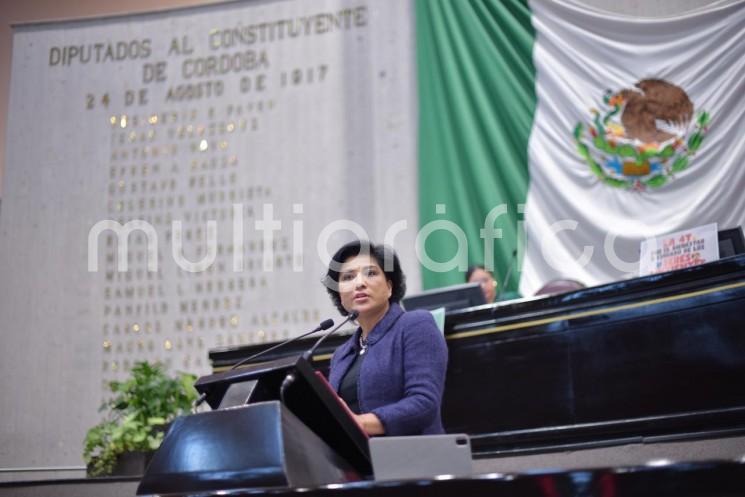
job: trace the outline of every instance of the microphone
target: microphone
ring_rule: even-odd
[[[504,280],[499,292],[497,296],[497,300],[499,300],[506,290],[507,285],[512,272],[515,260],[517,253],[517,249],[514,249],[511,256],[507,271],[506,271]]]
[[[346,319],[335,328],[325,334],[308,350],[302,354],[302,358],[312,364],[312,356],[314,352],[326,339],[337,331],[347,323],[357,318],[359,314],[359,312],[355,310],[349,313]],[[296,379],[294,372],[290,372],[284,379],[280,387],[280,398],[284,404],[285,401],[285,391],[293,384]]]
[[[358,311],[355,310],[350,312],[345,320],[335,328],[330,331],[322,336],[313,346],[302,355],[303,359],[310,361],[315,350],[329,337],[337,331],[344,325],[349,322],[355,320],[359,315]]]
[[[315,329],[298,336],[292,338],[261,351],[234,364],[230,369],[231,371],[251,360],[291,343],[295,341],[310,335],[319,331],[326,330],[330,328],[334,325],[334,321],[331,319],[327,319],[319,324]]]
[[[319,331],[326,330],[330,328],[334,325],[334,321],[331,319],[326,319],[315,328],[313,330],[292,338],[261,351],[242,360],[233,365],[228,371],[231,371],[251,360],[291,343],[295,341],[308,336]],[[192,404],[192,411],[195,412],[198,407],[206,400],[207,394],[205,391]]]

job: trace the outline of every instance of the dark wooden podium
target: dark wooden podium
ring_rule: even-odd
[[[179,418],[174,422],[141,481],[137,495],[209,492],[254,487],[305,487],[360,480],[372,474],[367,437],[348,413],[324,378],[301,356],[296,356],[202,377],[196,382],[195,387],[215,410]],[[230,388],[251,381],[256,382],[245,405],[218,408]]]

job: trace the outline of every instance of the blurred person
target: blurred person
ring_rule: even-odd
[[[516,299],[521,297],[520,293],[513,291],[506,291],[498,292],[499,284],[493,273],[485,269],[483,265],[478,264],[468,267],[465,278],[467,283],[479,283],[485,298],[486,303],[493,303],[497,301],[503,301]]]

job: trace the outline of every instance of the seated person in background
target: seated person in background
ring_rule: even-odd
[[[396,254],[390,248],[365,241],[355,241],[342,246],[333,257],[325,278],[325,284],[333,302],[344,316],[354,310],[358,312],[356,332],[336,350],[331,360],[329,382],[347,404],[361,428],[369,435],[412,435],[444,433],[440,412],[447,362],[447,346],[430,313],[420,310],[405,312],[398,303],[405,293],[405,277]]]
[[[513,300],[522,297],[519,293],[514,291],[504,292],[497,298],[498,282],[490,271],[487,271],[483,265],[471,265],[466,273],[466,283],[479,283],[487,303],[493,303],[497,301]]]

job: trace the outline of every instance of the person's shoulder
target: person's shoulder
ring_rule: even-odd
[[[436,330],[436,324],[432,315],[429,311],[425,310],[417,309],[418,310],[406,311],[401,315],[400,322],[401,325],[407,328],[412,327],[434,327]]]
[[[432,350],[438,350],[445,347],[445,343],[443,334],[438,327],[432,314],[426,310],[413,310],[404,313],[401,317],[400,333],[404,341],[408,343],[416,344],[417,348],[422,346]]]

